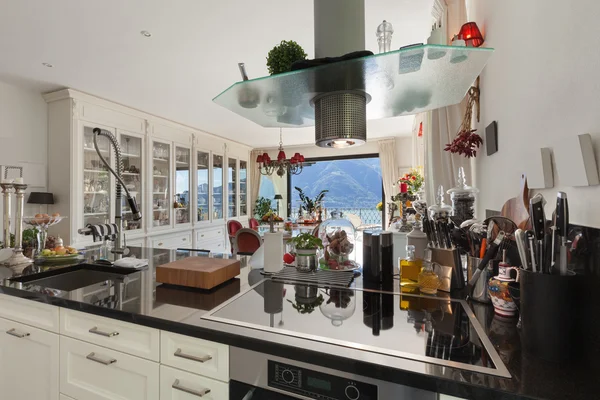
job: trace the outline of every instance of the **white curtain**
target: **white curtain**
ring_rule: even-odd
[[[390,197],[397,194],[398,190],[395,184],[398,179],[398,170],[396,158],[396,144],[394,139],[390,139],[386,140],[378,141],[379,151],[379,155],[384,193],[385,201],[389,202]]]
[[[424,169],[426,198],[428,205],[434,204],[438,188],[441,184],[445,191],[456,185],[456,177],[459,167],[463,167],[470,184],[472,177],[471,161],[463,156],[444,151],[445,145],[451,142],[457,134],[463,119],[467,101],[465,97],[462,102],[456,105],[440,108],[418,116],[423,122],[423,132],[425,151]],[[452,40],[453,35],[459,32],[461,26],[466,22],[466,9],[465,0],[446,0],[447,8],[447,22],[446,27],[448,40]],[[448,204],[449,199],[445,198]]]
[[[249,215],[254,218],[254,208],[255,202],[258,197],[260,187],[260,183],[261,175],[256,160],[259,154],[263,154],[263,151],[257,150],[252,150],[250,153],[249,172],[250,198],[249,211]]]

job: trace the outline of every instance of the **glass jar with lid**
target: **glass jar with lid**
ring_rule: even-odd
[[[429,218],[433,221],[447,221],[452,214],[452,207],[444,203],[444,195],[445,193],[442,185],[440,185],[437,192],[436,203],[428,208],[429,214]]]
[[[322,240],[324,248],[324,255],[321,261],[322,267],[329,269],[346,269],[355,267],[354,259],[355,255],[355,227],[348,219],[344,218],[341,212],[335,210],[331,212],[331,217],[320,224],[318,233],[318,237]]]
[[[476,194],[478,193],[478,189],[471,187],[466,184],[466,178],[464,168],[460,167],[458,171],[457,182],[457,186],[448,190],[447,192],[450,196],[452,204],[452,216],[461,223],[467,220],[473,219],[475,216],[475,206]]]

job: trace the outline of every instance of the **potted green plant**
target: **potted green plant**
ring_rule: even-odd
[[[309,233],[302,233],[287,241],[294,246],[296,257],[296,268],[300,271],[311,271],[316,269],[317,261],[317,252],[319,249],[323,249],[323,244],[321,239],[316,237]]]
[[[255,202],[254,210],[253,211],[255,216],[259,221],[263,220],[263,216],[270,215],[269,213],[273,210],[271,206],[272,204],[270,199],[263,197],[258,197]]]
[[[267,67],[270,75],[291,71],[292,64],[297,61],[306,59],[307,55],[301,46],[296,42],[291,40],[289,41],[282,40],[279,45],[275,46],[273,49],[269,51],[267,58]]]
[[[328,190],[323,190],[313,199],[306,195],[300,187],[294,187],[298,192],[302,204],[299,208],[305,210],[311,214],[317,211],[317,207],[323,199]]]

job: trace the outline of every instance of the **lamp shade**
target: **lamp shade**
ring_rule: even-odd
[[[54,204],[54,200],[53,193],[43,192],[31,192],[28,199],[27,203],[30,204]]]
[[[466,22],[461,28],[459,35],[460,38],[465,41],[468,47],[478,47],[482,45],[484,41],[483,37],[476,23],[474,22]]]
[[[281,194],[277,194],[274,196],[274,200],[282,200],[283,198]]]

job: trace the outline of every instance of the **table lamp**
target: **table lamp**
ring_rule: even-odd
[[[281,194],[277,194],[274,196],[274,200],[276,200],[277,204],[277,215],[280,216],[280,204],[279,200],[282,200],[283,198]]]
[[[42,212],[42,205],[45,205],[54,204],[54,200],[53,193],[43,192],[31,192],[28,199],[27,203],[30,204],[38,204],[40,209],[40,215]]]

